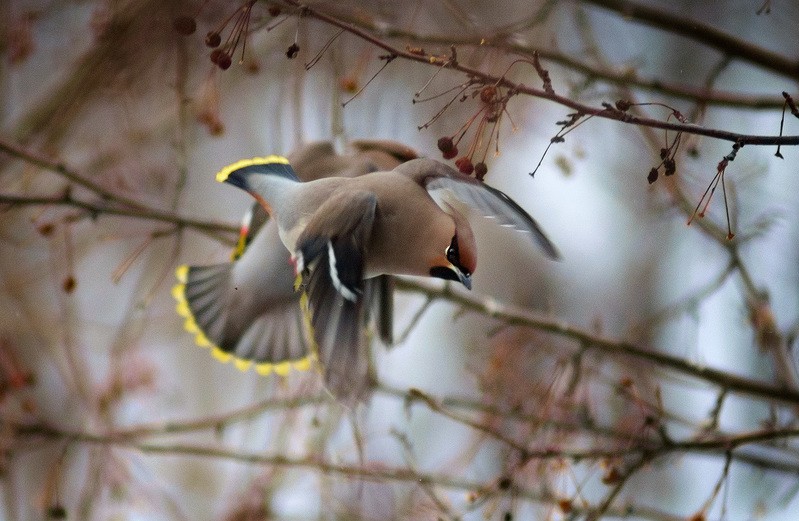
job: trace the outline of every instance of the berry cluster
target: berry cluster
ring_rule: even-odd
[[[205,38],[205,45],[212,49],[209,57],[212,63],[224,71],[232,65],[233,56],[241,43],[242,48],[241,53],[241,62],[243,62],[246,46],[252,10],[257,0],[248,0],[242,4],[215,29],[208,32]],[[179,34],[186,36],[194,34],[197,28],[195,16],[183,15],[173,19],[173,29]],[[271,6],[267,9],[271,16],[278,16],[281,12],[279,7]],[[233,21],[233,25],[224,41],[222,36],[226,28]],[[291,48],[287,54],[291,59],[297,54],[298,46],[295,50]]]
[[[437,143],[444,159],[451,159],[456,158],[455,165],[459,171],[467,175],[474,174],[477,179],[483,180],[488,170],[485,160],[492,142],[495,146],[495,155],[499,155],[499,124],[503,115],[508,114],[505,106],[514,93],[508,92],[503,93],[500,87],[491,83],[490,85],[479,85],[468,93],[465,87],[443,110],[459,97],[461,102],[471,98],[479,97],[480,107],[474,115],[452,136],[441,137]],[[476,121],[478,121],[476,129],[472,135],[471,141],[465,154],[459,157],[458,145]],[[474,160],[479,148],[483,148],[482,157],[475,164]],[[484,138],[486,143],[483,149]],[[490,123],[490,130],[487,131]]]

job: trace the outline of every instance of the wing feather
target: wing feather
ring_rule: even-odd
[[[317,357],[322,366],[326,385],[331,392],[344,401],[350,403],[365,399],[370,389],[369,359],[368,346],[362,333],[364,321],[364,261],[377,210],[377,200],[374,194],[364,191],[336,194],[318,209],[298,239],[297,246],[305,272],[302,276],[310,314],[311,334],[316,346]]]
[[[394,171],[412,178],[429,192],[440,190],[447,190],[463,202],[481,212],[484,217],[496,219],[498,224],[531,234],[532,239],[553,259],[560,259],[560,254],[535,220],[508,195],[472,177],[463,174],[443,163],[430,159],[423,158],[409,161],[398,166]]]

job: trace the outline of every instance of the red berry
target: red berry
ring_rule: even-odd
[[[487,166],[484,162],[480,162],[474,165],[474,170],[475,176],[478,180],[482,181],[487,173]]]
[[[188,36],[192,34],[196,31],[196,23],[193,17],[187,16],[178,16],[173,21],[173,29],[178,33],[185,36]]]
[[[221,52],[216,62],[216,64],[219,68],[223,70],[227,70],[231,66],[232,62],[232,58],[229,54],[225,52]]]
[[[447,160],[451,159],[457,156],[458,154],[458,148],[454,145],[452,148],[442,153],[443,158]]]
[[[221,37],[219,33],[215,31],[212,31],[207,33],[205,40],[205,44],[210,48],[214,48],[218,47],[221,43]]]
[[[474,167],[471,161],[468,157],[464,156],[456,160],[455,164],[459,171],[464,174],[469,175],[474,171]]]
[[[452,139],[449,137],[442,137],[438,139],[437,145],[439,150],[446,153],[447,151],[451,150],[454,146]]]
[[[497,89],[494,85],[490,85],[483,88],[480,93],[480,97],[481,101],[487,104],[491,103],[495,100],[497,93]]]

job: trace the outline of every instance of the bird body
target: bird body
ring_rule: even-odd
[[[295,275],[289,252],[282,243],[276,219],[269,219],[265,206],[256,202],[245,217],[239,241],[230,262],[204,266],[180,265],[177,270],[178,283],[173,287],[178,313],[185,318],[184,327],[193,334],[198,345],[209,348],[215,357],[224,362],[233,361],[238,368],[245,370],[254,367],[260,374],[286,374],[291,369],[311,368],[313,356],[299,303],[301,295],[294,290]],[[330,176],[355,177],[379,170],[390,169],[408,159],[417,157],[414,151],[400,144],[384,141],[361,140],[350,143],[344,154],[337,154],[330,142],[315,142],[300,147],[289,155],[300,179],[310,182]],[[392,282],[386,277],[378,277],[369,283],[364,291],[368,303],[362,310],[371,314],[362,321],[375,320],[376,332],[385,343],[391,344],[392,314],[391,305]],[[291,213],[281,212],[285,218]]]
[[[250,189],[257,190],[259,200],[270,209],[278,224],[281,240],[289,252],[298,252],[298,240],[305,231],[331,237],[337,234],[342,221],[332,217],[348,213],[354,220],[363,216],[354,213],[353,203],[360,204],[373,199],[376,211],[370,232],[363,247],[370,254],[365,258],[364,279],[384,274],[428,276],[431,266],[445,262],[445,251],[456,231],[456,219],[460,218],[444,211],[416,181],[407,175],[391,171],[371,173],[355,178],[328,178],[302,183],[275,176],[264,176],[251,182]],[[417,254],[411,256],[403,254],[403,245],[412,245]],[[470,229],[466,228],[462,235],[471,237]],[[442,236],[446,239],[444,246],[439,247]],[[468,248],[473,251],[476,247],[472,241]]]
[[[327,387],[343,401],[353,402],[367,397],[371,384],[368,356],[361,333],[364,317],[363,309],[369,302],[368,281],[380,275],[410,275],[431,276],[460,282],[469,289],[477,261],[476,243],[468,221],[445,200],[440,206],[430,194],[443,189],[502,224],[529,233],[537,244],[552,258],[558,258],[557,250],[533,219],[507,195],[442,163],[428,159],[416,159],[403,163],[389,171],[373,172],[354,178],[334,177],[301,182],[284,157],[270,156],[240,161],[219,171],[217,179],[248,191],[270,214],[277,224],[282,242],[291,254],[304,296],[315,356],[322,366]]]

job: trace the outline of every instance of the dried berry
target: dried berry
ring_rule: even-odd
[[[474,173],[476,178],[481,181],[483,180],[487,172],[487,165],[483,162],[479,162],[474,165]]]
[[[474,167],[471,161],[468,157],[464,156],[456,160],[455,164],[459,171],[466,175],[471,175],[474,170]]]
[[[438,149],[442,152],[446,152],[454,148],[453,140],[449,137],[440,137],[437,143]]]
[[[664,160],[664,172],[666,176],[668,176],[673,175],[676,171],[676,164],[675,160],[670,158],[671,159],[668,159]]]
[[[63,284],[63,290],[67,293],[72,293],[75,289],[77,284],[76,280],[74,276],[69,276],[64,279]]]
[[[221,43],[221,36],[217,31],[212,31],[207,33],[205,40],[205,44],[210,48],[214,48],[218,47]]]
[[[665,148],[661,148],[659,152],[660,157],[661,159],[665,159],[669,154],[669,149]]]
[[[352,77],[345,77],[340,79],[339,83],[342,90],[350,94],[355,93],[358,89],[358,83],[356,79]]]
[[[459,151],[458,152],[458,147],[454,146],[452,148],[442,153],[443,158],[447,160],[451,159],[457,156]]]
[[[618,110],[625,112],[631,107],[631,102],[628,101],[623,99],[622,99],[615,101],[615,105]]]
[[[295,42],[287,49],[286,54],[287,58],[292,59],[294,59],[297,55],[300,49],[299,45]]]
[[[494,85],[484,86],[480,93],[480,97],[481,101],[487,104],[491,103],[495,100],[497,93],[497,89]]]
[[[53,232],[55,227],[52,223],[45,223],[38,226],[37,230],[41,235],[46,237],[51,236]]]
[[[179,16],[173,19],[173,29],[178,33],[185,36],[188,36],[192,34],[196,31],[196,22],[193,17],[187,16]]]
[[[658,169],[656,168],[652,168],[649,173],[647,177],[647,179],[649,183],[650,184],[654,183],[657,180],[658,176]]]

